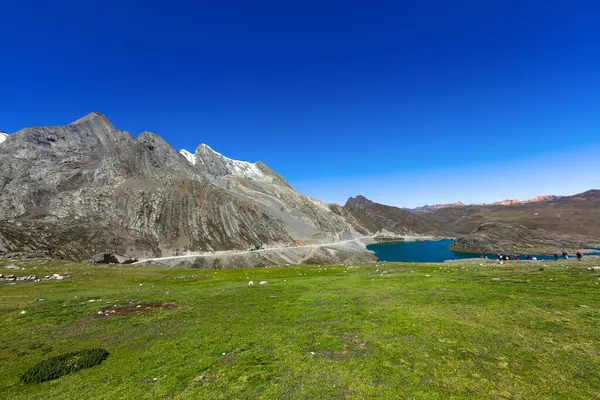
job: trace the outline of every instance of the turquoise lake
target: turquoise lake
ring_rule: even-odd
[[[376,243],[368,245],[367,248],[374,251],[379,261],[398,262],[442,262],[446,260],[450,260],[481,257],[481,254],[456,252],[450,250],[449,246],[453,240],[442,240],[440,241],[395,242]],[[538,260],[552,260],[553,256],[548,256],[530,255],[536,256]],[[497,254],[485,254],[491,259],[497,259]],[[521,259],[525,259],[524,255],[520,255]]]

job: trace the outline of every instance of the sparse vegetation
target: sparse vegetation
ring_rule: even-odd
[[[354,399],[377,398],[432,399],[589,399],[600,393],[600,274],[591,267],[598,265],[592,258],[582,262],[568,261],[531,263],[417,264],[388,263],[358,268],[339,266],[206,270],[130,265],[97,266],[51,262],[19,262],[20,274],[71,274],[70,280],[0,284],[0,363],[0,398],[13,399],[258,399]],[[34,364],[77,349],[105,348],[111,355],[99,365],[40,384],[21,383],[20,375]]]

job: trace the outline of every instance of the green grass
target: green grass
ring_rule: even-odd
[[[8,262],[0,262],[0,273],[34,274],[71,273],[71,279],[59,281],[0,283],[0,399],[355,399],[600,399],[600,273],[587,271],[585,264],[548,263],[544,271],[532,264],[479,266],[475,264],[456,265],[390,264],[349,269],[342,267],[263,268],[244,270],[207,270],[138,266],[96,266],[45,262],[15,263],[28,269],[16,272],[2,268]],[[106,348],[111,354],[101,364],[42,384],[24,384],[18,379],[28,368],[49,357],[90,348]],[[131,312],[106,316],[96,314],[101,310],[110,310],[115,305]],[[145,309],[137,303],[169,303],[169,307]],[[247,284],[250,279],[257,284],[251,288]]]

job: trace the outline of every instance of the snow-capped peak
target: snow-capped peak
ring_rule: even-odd
[[[233,160],[219,153],[206,144],[200,144],[197,148],[195,155],[186,150],[180,150],[180,152],[191,164],[196,165],[210,174],[217,177],[226,176],[235,176],[251,180],[273,182],[278,180],[277,176],[270,174],[264,169],[259,167],[258,163],[252,163],[245,161]]]
[[[213,175],[220,176],[230,175],[258,181],[274,182],[274,177],[267,174],[256,163],[252,163],[245,161],[233,160],[219,153],[206,144],[202,144],[198,146],[196,153],[196,158]]]
[[[194,165],[196,164],[196,160],[195,155],[188,151],[184,149],[182,149],[178,152],[182,155],[192,164]]]
[[[0,143],[2,143],[7,139],[9,135],[6,133],[2,131],[0,131]]]

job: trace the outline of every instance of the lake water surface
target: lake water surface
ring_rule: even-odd
[[[449,245],[454,241],[450,240],[443,240],[439,241],[426,241],[404,242],[388,242],[371,244],[366,247],[374,252],[379,261],[398,262],[443,262],[446,260],[450,260],[481,257],[481,254],[456,252],[450,250]],[[552,260],[553,256],[543,256],[535,255],[538,260]],[[497,259],[497,254],[487,254],[488,258],[493,259]],[[525,259],[524,255],[520,255],[521,259]]]

